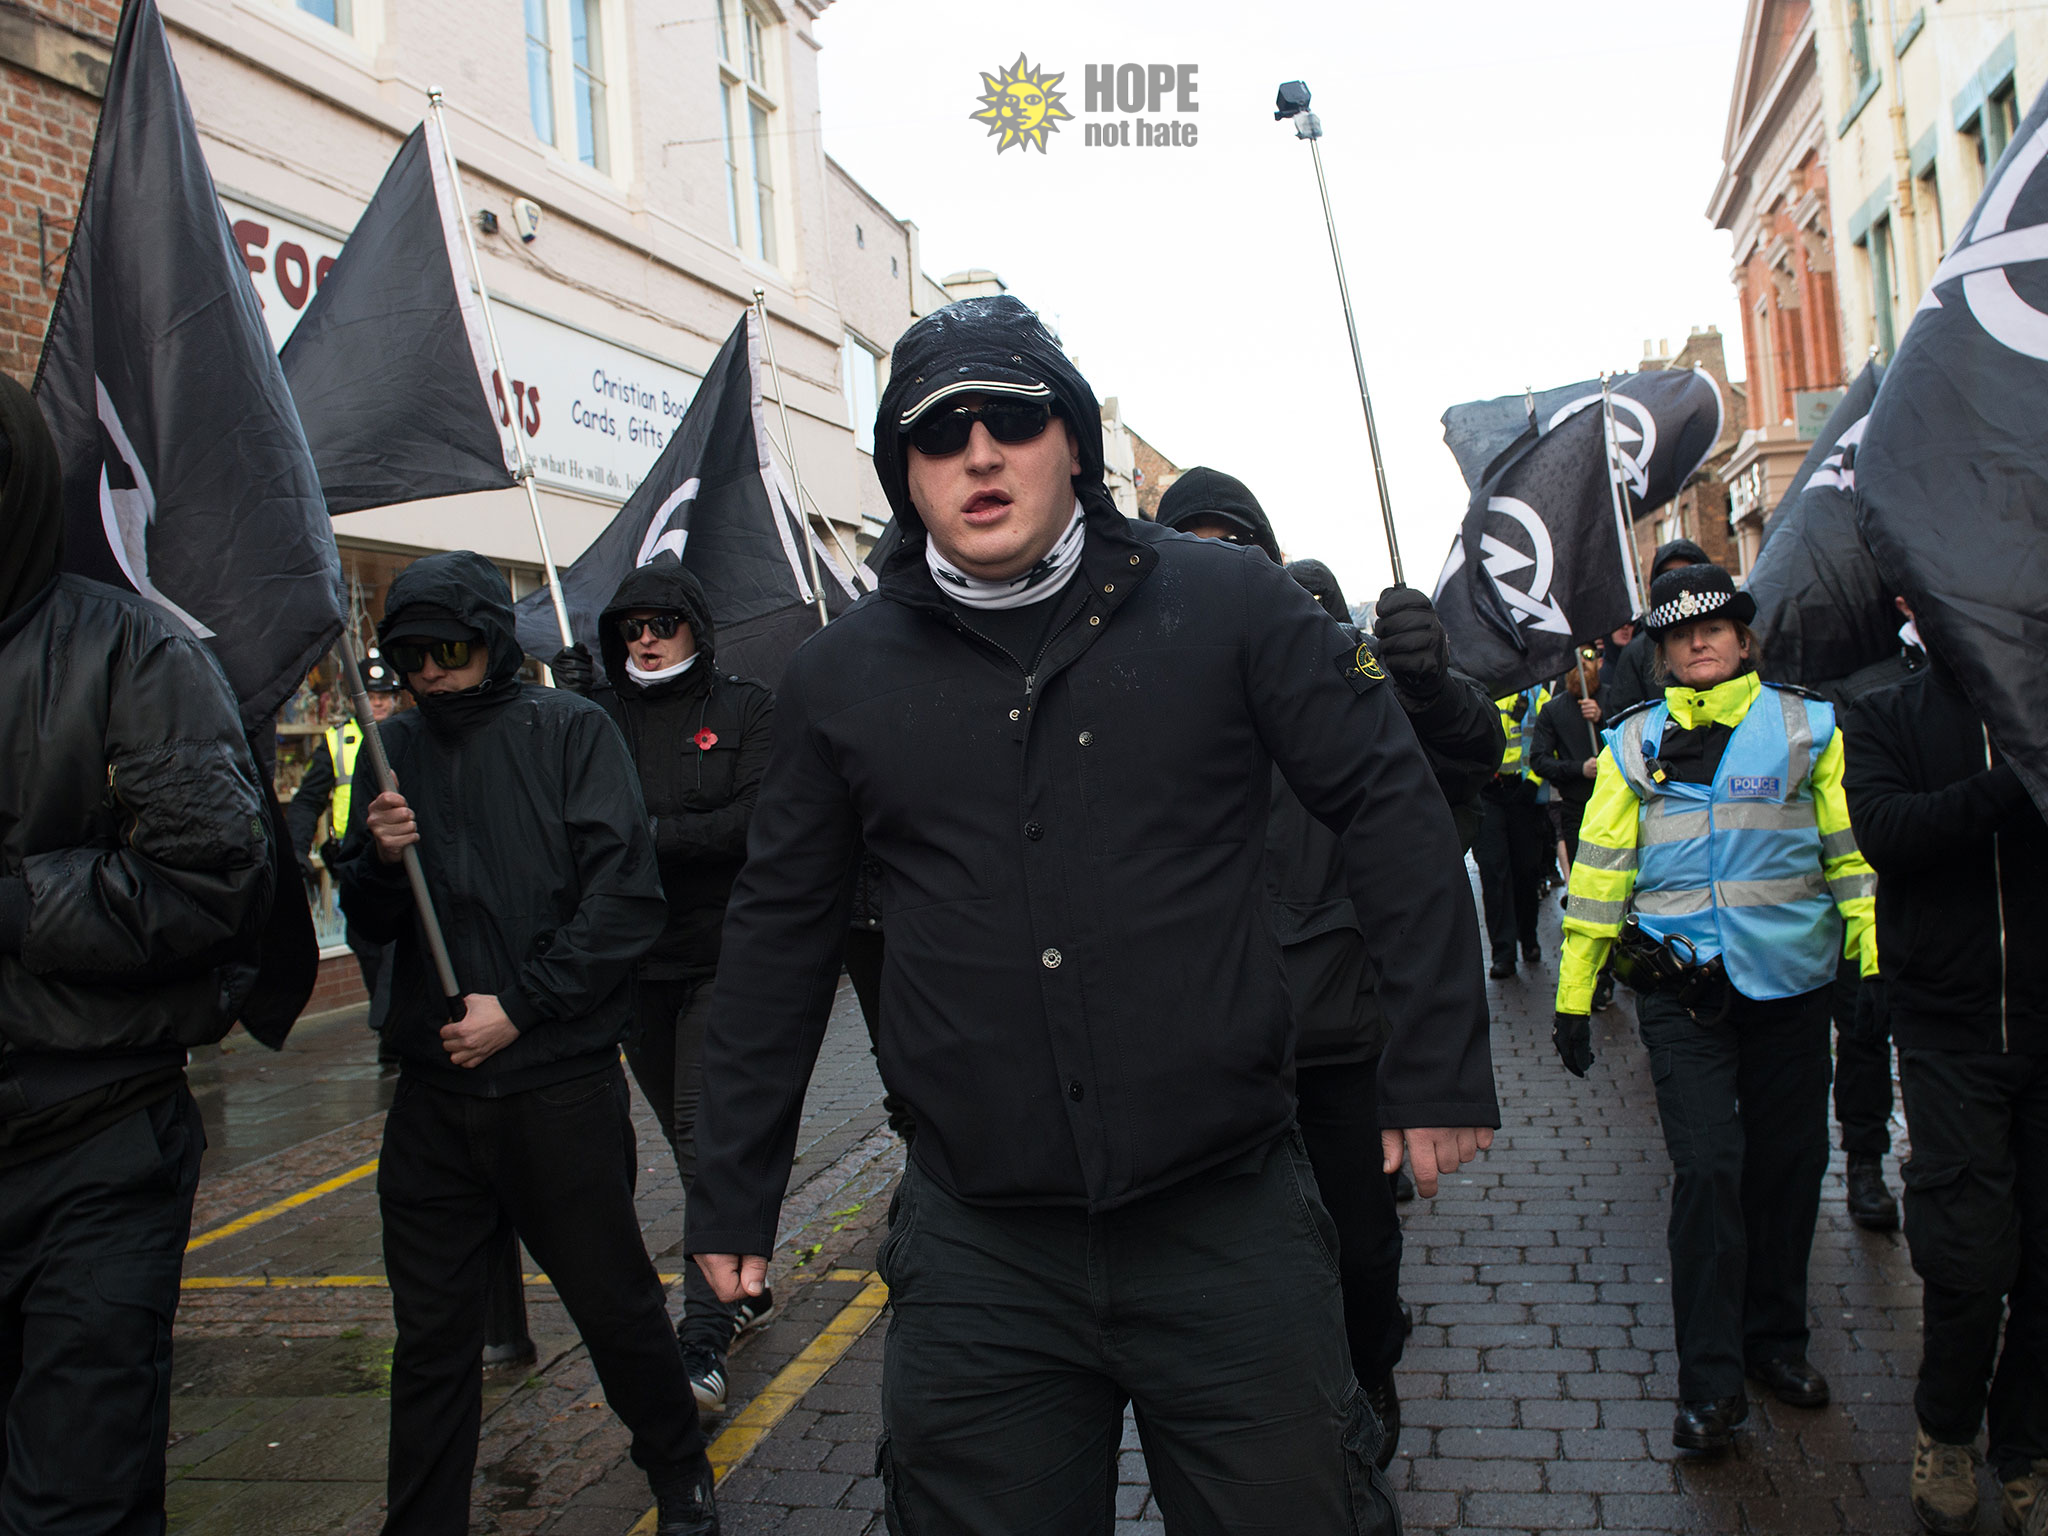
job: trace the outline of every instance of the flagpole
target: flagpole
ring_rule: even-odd
[[[463,997],[425,879],[416,844],[402,849],[402,860],[451,1022],[461,1020],[465,1012]],[[353,630],[345,627],[339,640],[339,652],[354,717],[380,786],[384,789],[396,789],[396,780],[390,769],[360,669]]]
[[[1630,585],[1634,613],[1641,614],[1647,611],[1647,600],[1639,552],[1636,548],[1626,510],[1617,461],[1619,447],[1612,402],[1611,375],[1603,370],[1601,374],[1602,403],[1606,468],[1625,578]]]
[[[821,628],[830,622],[816,552],[803,503],[807,498],[794,451],[785,390],[776,360],[765,304],[765,290],[757,284],[753,289],[753,302],[773,380],[783,436],[782,450],[788,463],[794,491],[798,503],[795,509],[803,539],[809,574],[816,600]]]
[[[515,396],[494,323],[488,289],[483,276],[461,186],[459,166],[446,130],[443,94],[439,88],[428,89],[429,105],[438,129],[481,312],[506,414],[509,418],[517,460],[515,476],[524,487],[563,646],[567,648],[574,643],[569,616],[535,487],[535,473],[520,420],[520,403]]]

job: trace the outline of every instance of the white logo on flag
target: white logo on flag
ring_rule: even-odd
[[[113,488],[106,464],[102,462],[98,483],[98,496],[104,529],[112,555],[137,593],[173,613],[201,638],[213,638],[216,633],[158,590],[150,579],[147,534],[156,517],[156,500],[151,482],[102,382],[95,376],[97,415],[110,443],[133,482],[132,487]]]
[[[1840,435],[1834,448],[1809,478],[1808,485],[1853,492],[1855,488],[1855,472],[1852,464],[1846,463],[1848,451],[1863,441],[1868,415],[1859,418]]]
[[[1649,466],[1657,444],[1657,429],[1654,415],[1640,403],[1617,391],[1611,391],[1608,397],[1612,401],[1616,456],[1626,484],[1639,499],[1647,495]],[[1552,431],[1567,418],[1589,407],[1599,407],[1602,394],[1592,393],[1572,401],[1555,413],[1544,431]]]
[[[1518,622],[1538,630],[1571,636],[1570,624],[1560,605],[1548,597],[1554,570],[1554,552],[1548,530],[1540,516],[1527,503],[1512,497],[1495,496],[1488,499],[1489,517],[1505,518],[1526,532],[1532,552],[1525,552],[1488,532],[1481,534],[1482,563],[1504,600],[1521,615]],[[1523,588],[1512,586],[1503,577],[1526,570],[1530,573]]]
[[[701,482],[698,477],[692,477],[681,484],[660,503],[651,517],[635,562],[636,566],[645,566],[661,551],[673,552],[680,560],[688,539],[688,527],[669,527],[671,519],[678,510],[693,502],[700,490]]]
[[[1943,283],[1961,276],[1964,301],[1987,334],[2010,350],[2048,362],[2048,315],[2025,301],[2012,286],[2004,268],[2048,260],[2048,224],[2036,224],[2009,231],[2006,226],[2019,199],[2048,154],[2048,132],[2037,131],[2013,155],[1987,193],[1979,215],[1966,239],[1939,264],[1920,308],[1943,308],[1934,290]]]

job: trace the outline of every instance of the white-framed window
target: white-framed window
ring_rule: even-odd
[[[353,0],[296,0],[296,9],[347,33],[354,33]]]
[[[374,53],[382,40],[382,5],[379,0],[270,0],[273,5],[307,24],[303,30],[314,36],[325,34],[327,41],[351,43],[356,51]]]
[[[616,178],[624,176],[619,150],[622,102],[610,68],[621,52],[623,16],[619,0],[523,0],[526,70],[530,115],[536,138],[599,173]]]
[[[739,249],[769,265],[778,264],[780,207],[777,196],[780,159],[777,136],[779,27],[747,0],[716,0],[716,47],[722,115],[729,236]]]
[[[842,348],[842,390],[848,405],[856,448],[871,455],[874,451],[874,423],[878,404],[880,355],[850,332],[845,337]]]

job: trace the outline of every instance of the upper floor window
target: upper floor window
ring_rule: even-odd
[[[613,175],[617,170],[613,139],[614,101],[606,66],[610,53],[607,34],[616,17],[616,0],[524,0],[527,77],[531,121],[537,138],[600,172]]]
[[[767,264],[777,263],[779,243],[777,116],[779,107],[775,46],[777,28],[744,0],[718,0],[716,20],[729,233],[735,245]]]
[[[1869,0],[1845,0],[1846,39],[1848,46],[1850,71],[1855,84],[1860,88],[1872,74],[1867,19]]]
[[[871,455],[875,449],[873,431],[878,402],[878,376],[880,356],[849,332],[845,337],[842,352],[842,390],[847,401],[856,448]]]
[[[296,0],[297,9],[345,32],[353,32],[353,0]]]
[[[1987,97],[1982,108],[1964,124],[1961,130],[1973,148],[1980,186],[1996,164],[2017,131],[2019,119],[2014,83],[2009,79]]]

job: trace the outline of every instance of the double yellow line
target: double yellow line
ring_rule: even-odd
[[[367,1163],[331,1178],[293,1195],[228,1222],[190,1239],[185,1251],[189,1253],[235,1235],[361,1180],[376,1171],[379,1161],[374,1158]]]

